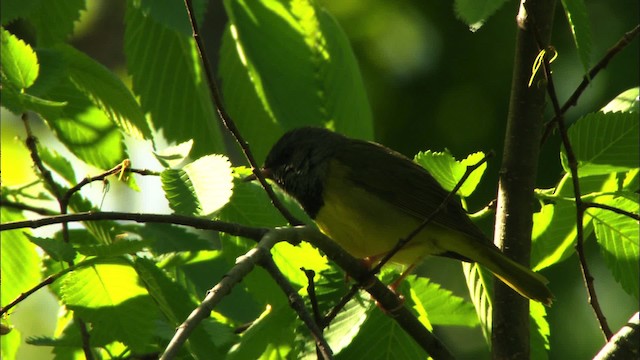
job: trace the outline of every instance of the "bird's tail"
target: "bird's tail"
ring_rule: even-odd
[[[510,259],[496,248],[491,246],[486,246],[480,251],[479,258],[475,259],[478,263],[484,266],[503,282],[517,292],[526,297],[533,300],[538,301],[550,307],[554,298],[551,292],[546,285],[548,281],[545,277]]]

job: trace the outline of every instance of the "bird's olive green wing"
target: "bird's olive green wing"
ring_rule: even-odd
[[[341,148],[336,154],[336,160],[351,165],[352,173],[348,176],[354,184],[380,197],[387,202],[404,212],[420,220],[424,220],[432,214],[445,199],[448,194],[427,171],[409,159],[394,151],[374,143],[356,140],[350,140],[350,144]],[[437,214],[433,221],[442,226],[459,231],[477,239],[487,240],[485,235],[471,221],[461,206],[457,197],[453,195],[444,209]]]

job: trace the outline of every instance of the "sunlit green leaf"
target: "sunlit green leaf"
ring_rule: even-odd
[[[470,155],[462,161],[457,161],[446,149],[445,152],[431,152],[433,151],[420,152],[415,156],[414,160],[428,171],[440,184],[445,190],[450,191],[455,187],[467,170],[467,167],[475,165],[483,159],[484,155],[481,151]],[[463,197],[467,197],[471,195],[477,186],[487,166],[485,161],[481,166],[474,170],[458,190],[458,194]]]
[[[456,296],[450,291],[440,287],[438,284],[431,282],[427,279],[422,277],[410,276],[407,281],[411,284],[411,296],[418,305],[424,307],[430,323],[434,325],[453,325],[474,327],[478,325],[478,320],[473,305],[462,298]]]
[[[614,112],[623,112],[638,113],[640,110],[640,87],[635,87],[637,88],[632,88],[625,91],[609,102],[606,106],[600,110],[605,113]]]
[[[140,280],[132,267],[122,262],[115,262],[111,264],[100,264],[71,272],[63,278],[62,290],[62,300],[68,308],[75,311],[84,321],[96,325],[91,332],[91,338],[95,345],[106,344],[115,340],[120,341],[137,351],[143,351],[147,347],[154,330],[154,325],[157,315],[156,307],[144,287],[140,286]]]
[[[578,162],[579,175],[584,176],[626,171],[637,167],[640,162],[639,148],[640,138],[639,121],[636,113],[606,113],[598,112],[588,114],[580,119],[569,130],[569,138]],[[569,172],[568,161],[563,149],[562,160],[565,171]]]
[[[1,30],[1,71],[3,83],[3,87],[8,85],[13,86],[19,89],[25,89],[31,86],[35,81],[38,76],[39,70],[39,66],[37,57],[31,46],[22,41],[3,28]]]
[[[39,247],[48,255],[54,260],[59,261],[70,262],[74,260],[76,254],[75,250],[71,244],[67,242],[61,241],[61,239],[46,238],[42,238],[33,236],[26,234],[30,241]]]
[[[592,216],[597,240],[601,247],[606,263],[611,270],[615,278],[626,292],[638,299],[640,282],[638,268],[640,264],[639,259],[640,249],[639,244],[638,221],[626,216],[605,209],[593,208],[586,211]],[[637,195],[635,201],[625,198],[614,198],[606,197],[596,198],[595,202],[604,204],[633,213],[638,214],[639,210]]]
[[[233,184],[233,179],[231,165],[227,157],[219,155],[207,155],[196,160],[184,166],[183,170],[188,177],[193,187],[194,194],[197,198],[200,205],[202,215],[210,215],[224,206],[229,200],[232,194]]]
[[[197,215],[201,213],[201,205],[196,196],[195,191],[187,173],[183,170],[169,169],[165,169],[161,174],[162,187],[171,208],[175,213],[185,215]]]
[[[311,2],[274,0],[255,2],[229,0],[224,3],[231,22],[231,31],[241,61],[267,114],[286,129],[307,125],[325,126],[353,137],[371,139],[373,134],[371,112],[354,55],[343,32],[331,16]]]
[[[469,263],[463,262],[462,266],[471,299],[476,311],[485,340],[489,343],[491,341],[492,321],[492,303],[493,289],[492,276],[487,270],[483,269],[476,263]]]
[[[550,328],[546,317],[547,315],[545,307],[540,302],[530,301],[530,313],[531,317],[530,326],[531,341],[530,350],[530,359],[543,360],[548,359],[548,352],[550,348],[549,338],[550,336]]]

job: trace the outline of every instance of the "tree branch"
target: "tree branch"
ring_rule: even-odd
[[[617,360],[636,359],[640,358],[640,347],[638,346],[640,343],[640,316],[637,311],[629,320],[607,343],[594,358],[594,360]]]
[[[539,158],[539,147],[542,131],[545,102],[544,87],[539,87],[536,82],[531,88],[527,85],[531,76],[531,70],[538,52],[531,16],[535,17],[539,26],[537,33],[546,44],[549,40],[556,0],[522,0],[517,18],[517,32],[513,76],[503,155],[498,188],[495,231],[494,240],[507,256],[521,264],[528,266],[530,260],[534,188]],[[492,345],[493,359],[528,358],[530,353],[529,334],[529,302],[498,281],[494,287]]]

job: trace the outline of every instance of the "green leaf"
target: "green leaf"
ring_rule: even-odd
[[[358,298],[354,298],[348,302],[339,314],[334,319],[328,328],[324,330],[324,335],[332,350],[337,354],[345,348],[350,345],[353,340],[358,334],[367,318],[367,313],[371,310],[371,306],[364,306],[363,302]],[[315,354],[315,346],[312,353]],[[344,282],[344,278],[341,280]]]
[[[17,359],[16,356],[18,349],[21,344],[21,332],[17,329],[13,328],[10,333],[2,336],[1,341],[1,350],[4,360],[12,360]],[[1,3],[4,4],[5,0]]]
[[[411,296],[417,306],[423,307],[428,317],[429,323],[436,325],[453,325],[474,327],[478,325],[478,320],[473,305],[462,298],[456,296],[450,291],[442,288],[437,284],[429,281],[429,279],[413,276],[406,278],[411,286]]]
[[[0,92],[2,101],[1,105],[17,115],[30,111],[33,111],[39,113],[58,114],[66,104],[66,102],[60,102],[52,101],[37,97],[24,92],[19,91],[10,86],[3,87],[0,88]]]
[[[492,275],[486,270],[482,268],[476,263],[469,263],[463,262],[462,266],[470,296],[476,312],[485,340],[489,343],[491,342],[492,320],[492,298],[493,290]]]
[[[413,359],[425,359],[426,355],[423,349],[393,320],[377,308],[373,308],[370,312],[360,331],[348,347],[341,351],[340,358],[345,359]]]
[[[2,290],[0,293],[0,301],[3,306],[14,300],[20,294],[38,283],[41,278],[40,269],[40,259],[36,251],[36,247],[28,239],[23,233],[28,230],[17,230],[3,231],[0,243],[2,258],[0,263],[2,278]],[[3,207],[0,210],[1,223],[24,220],[23,216],[18,212],[11,211]],[[21,310],[19,304],[17,310]]]
[[[191,182],[187,174],[184,170],[166,169],[160,175],[163,190],[171,208],[175,213],[183,215],[198,215],[202,211],[201,206],[195,194],[195,191]]]
[[[562,0],[562,4],[564,8],[571,30],[576,47],[585,72],[589,71],[592,42],[590,25],[587,10],[584,0]]]
[[[101,110],[126,133],[132,136],[150,139],[151,133],[143,113],[135,98],[121,80],[105,67],[83,53],[66,44],[56,47],[68,64],[69,75],[73,84],[90,99],[93,104]]]
[[[419,152],[413,160],[426,169],[440,184],[445,190],[450,191],[456,186],[466,171],[468,166],[473,166],[483,159],[485,153],[479,152],[471,154],[462,161],[457,161],[447,149],[443,152],[434,152],[430,151],[424,152]],[[485,162],[472,173],[463,184],[458,191],[458,196],[467,197],[471,195],[477,186],[487,166]]]
[[[179,33],[160,24],[137,8],[133,2],[127,2],[125,38],[125,51],[129,73],[132,75],[133,89],[140,99],[140,103],[144,113],[149,113],[155,129],[162,130],[164,137],[170,142],[182,143],[191,139],[195,140],[191,156],[198,157],[209,153],[224,153],[224,147],[204,72],[198,58],[195,43],[189,36]]]
[[[546,309],[540,302],[530,301],[530,314],[531,318],[530,325],[531,342],[530,349],[530,359],[543,360],[548,359],[548,352],[550,348],[549,338],[550,334],[550,329],[549,324],[546,318]]]
[[[331,16],[308,1],[291,2],[280,0],[250,2],[227,0],[225,6],[231,25],[231,33],[236,43],[236,47],[243,65],[267,114],[286,130],[304,125],[324,126],[353,137],[371,139],[373,135],[371,112],[355,57],[343,32]]]
[[[74,29],[75,22],[79,20],[81,12],[87,9],[85,0],[67,0],[58,2],[46,1],[32,11],[28,19],[35,27],[37,35],[37,42],[40,47],[46,47],[61,42],[66,41],[72,33]]]
[[[15,19],[20,18],[26,18],[31,12],[34,8],[38,6],[42,3],[48,3],[48,1],[36,0],[3,0],[0,4],[0,17],[2,26],[5,26]]]
[[[611,101],[604,107],[600,110],[604,113],[615,112],[621,112],[638,113],[640,110],[640,87],[637,87],[626,90]]]
[[[32,236],[28,234],[25,234],[30,241],[41,248],[42,250],[54,260],[59,261],[69,262],[73,261],[76,255],[76,251],[70,243],[62,241],[59,239],[47,238],[43,238]]]
[[[94,325],[91,332],[92,345],[97,346],[106,344],[115,340],[120,341],[135,351],[145,351],[152,337],[157,316],[157,308],[144,287],[140,286],[140,280],[132,267],[122,262],[116,262],[109,264],[100,264],[71,272],[62,279],[62,302],[70,309],[74,311],[85,321]]]
[[[507,0],[455,0],[454,3],[455,12],[458,17],[469,26],[470,30],[474,32],[484,25],[485,21],[503,5]]]
[[[639,123],[637,114],[631,113],[605,113],[600,112],[588,114],[583,117],[569,129],[569,138],[578,162],[579,176],[585,176],[627,171],[637,167],[640,160],[639,150],[640,136]],[[568,163],[564,149],[562,155],[562,163],[565,171],[569,172]]]
[[[597,239],[606,262],[613,274],[615,279],[621,284],[623,289],[637,299],[639,298],[639,285],[640,281],[638,269],[640,265],[639,259],[640,249],[639,245],[638,222],[631,218],[608,210],[596,208],[591,208],[586,212],[592,216]],[[596,198],[595,203],[603,203],[635,214],[639,213],[638,197],[635,201],[625,198],[612,198],[608,196]]]
[[[225,205],[231,198],[233,186],[233,179],[231,165],[227,157],[220,155],[208,155],[198,159],[195,161],[184,166],[183,170],[189,178],[190,183],[193,187],[194,194],[197,198],[200,205],[202,215],[209,215],[217,211]]]
[[[267,113],[260,99],[236,48],[236,44],[231,35],[231,31],[228,26],[224,32],[220,51],[219,74],[221,81],[221,88],[224,95],[227,110],[243,135],[249,142],[252,152],[258,163],[263,163],[269,151],[273,145],[284,132],[284,128]]]
[[[166,273],[157,267],[155,263],[148,259],[138,258],[135,262],[134,267],[144,285],[164,317],[173,328],[177,328],[199,304],[190,296],[191,293],[171,279]],[[201,324],[190,334],[185,347],[194,358],[199,359],[221,358],[222,356],[214,343]]]
[[[1,28],[1,72],[3,87],[8,85],[13,86],[19,89],[25,89],[30,87],[35,81],[38,76],[39,70],[39,66],[37,56],[31,47],[23,41],[7,31],[3,28]]]

